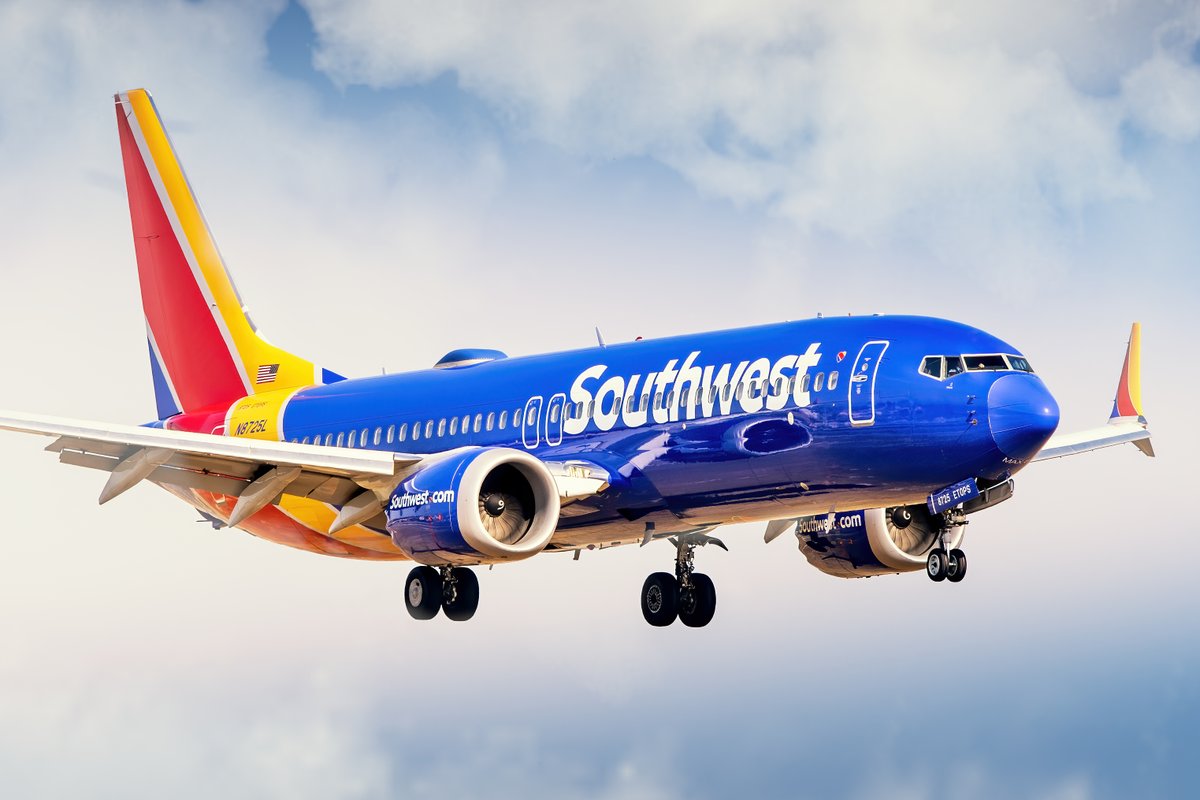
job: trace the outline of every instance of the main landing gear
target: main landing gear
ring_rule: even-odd
[[[427,566],[418,566],[409,573],[405,590],[405,602],[408,612],[414,619],[429,620],[436,616],[441,609],[449,620],[464,621],[471,619],[477,610],[479,599],[479,584],[475,574],[471,569],[443,567],[437,569]]]
[[[964,579],[967,569],[967,558],[963,550],[956,548],[946,549],[946,531],[951,527],[957,525],[964,525],[968,522],[960,516],[952,516],[952,512],[947,512],[939,539],[939,545],[930,551],[927,558],[926,571],[929,578],[935,582],[948,581],[956,584]]]
[[[726,545],[718,539],[699,533],[692,533],[669,539],[676,547],[675,576],[665,572],[652,573],[646,580],[641,591],[641,605],[643,616],[650,625],[660,627],[670,626],[677,618],[689,627],[702,627],[708,624],[714,616],[716,607],[716,593],[713,581],[706,574],[694,572],[694,549],[712,543],[728,551]]]

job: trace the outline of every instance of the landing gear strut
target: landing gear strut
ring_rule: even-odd
[[[699,533],[691,533],[669,539],[676,547],[675,576],[665,572],[652,573],[642,586],[641,601],[642,614],[648,623],[657,627],[670,626],[677,618],[689,627],[702,627],[708,624],[714,616],[716,607],[716,591],[712,580],[706,574],[694,572],[694,549],[712,543],[728,551],[725,544],[718,539]]]
[[[447,618],[453,621],[465,621],[470,619],[477,610],[479,599],[479,584],[475,574],[471,569],[443,567],[437,569],[427,566],[418,566],[410,572],[406,583],[405,602],[409,614],[416,620],[429,620],[436,616],[439,610],[443,610]]]
[[[926,571],[929,578],[935,582],[948,581],[956,583],[964,579],[967,569],[967,558],[963,550],[958,548],[946,549],[946,535],[945,531],[954,526],[968,524],[961,514],[956,514],[952,511],[946,512],[939,545],[930,551],[927,558]]]

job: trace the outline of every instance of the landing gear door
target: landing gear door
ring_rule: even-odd
[[[524,446],[528,449],[535,449],[540,443],[540,427],[543,396],[534,396],[529,399],[524,410],[522,430],[522,438]]]
[[[855,426],[869,426],[875,423],[875,389],[877,372],[884,353],[890,344],[886,341],[871,341],[864,344],[855,360],[849,384],[848,408],[851,424]]]

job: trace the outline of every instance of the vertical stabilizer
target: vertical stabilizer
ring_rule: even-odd
[[[282,389],[335,381],[341,378],[261,339],[245,311],[149,93],[138,88],[115,96],[118,125],[159,418],[218,406],[260,391]]]

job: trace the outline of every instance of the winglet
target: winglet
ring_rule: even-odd
[[[1107,424],[1101,427],[1073,433],[1056,433],[1032,460],[1041,461],[1090,451],[1123,443],[1132,443],[1147,456],[1155,456],[1142,406],[1140,372],[1140,323],[1135,322],[1132,326],[1125,359],[1113,404],[1113,409]]]
[[[1141,389],[1140,355],[1141,351],[1140,334],[1140,323],[1133,322],[1125,358],[1110,419],[1126,417],[1143,417]]]

